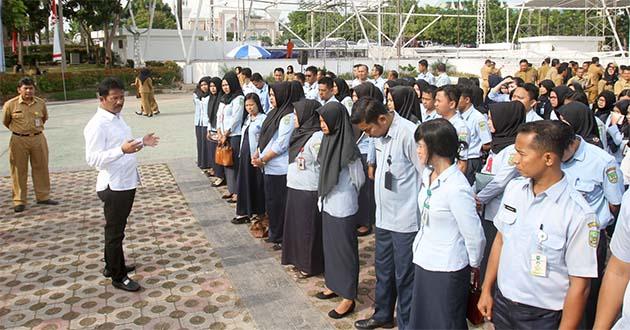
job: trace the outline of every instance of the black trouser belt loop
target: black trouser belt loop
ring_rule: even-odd
[[[21,136],[23,137],[36,136],[40,134],[42,133],[40,132],[39,132],[31,134],[24,134],[13,132],[11,133],[14,135]]]

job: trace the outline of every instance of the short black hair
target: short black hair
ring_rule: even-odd
[[[384,70],[383,66],[379,64],[374,64],[373,67],[379,74],[379,76],[383,74]]]
[[[274,69],[274,73],[277,71],[282,73],[283,75],[285,71],[284,70],[282,67],[278,67]]]
[[[551,61],[551,65],[553,66],[557,66],[556,65],[560,64],[560,60],[555,58]]]
[[[487,64],[491,64],[492,62],[492,60],[488,59],[486,59],[484,63]]]
[[[599,63],[599,58],[597,57],[592,57],[591,62],[594,63]]]
[[[517,134],[535,134],[533,141],[535,148],[542,152],[552,152],[562,159],[564,152],[573,140],[574,135],[572,128],[569,127],[571,134],[567,134],[568,130],[562,125],[569,126],[561,121],[544,120],[525,123],[520,126],[517,131]]]
[[[512,79],[516,86],[519,87],[520,87],[525,83],[523,79],[519,77],[513,77]]]
[[[252,70],[250,68],[246,67],[241,70],[241,74],[245,76],[246,78],[250,79],[252,76]]]
[[[526,83],[521,86],[518,86],[526,90],[527,93],[531,100],[537,100],[539,96],[539,88],[534,84],[530,83]]]
[[[436,67],[438,72],[446,72],[446,64],[444,63],[438,63]]]
[[[436,91],[436,95],[439,92],[444,92],[449,101],[453,101],[457,103],[458,102],[461,95],[461,90],[454,85],[443,85],[445,86],[438,87]]]
[[[353,106],[352,111],[351,122],[355,125],[363,122],[368,123],[375,123],[380,115],[386,115],[388,112],[382,100],[378,100],[374,98],[369,97],[365,97],[359,99]]]
[[[423,91],[422,90],[423,95],[425,93],[430,93],[433,100],[434,99],[435,99],[436,94],[438,87],[434,85],[430,85],[426,87],[425,87]]]
[[[317,75],[318,70],[317,67],[313,66],[310,66],[306,68],[305,71],[311,72],[313,75]]]
[[[630,70],[630,66],[622,65],[620,67],[620,71],[625,71]]]
[[[333,79],[337,78],[337,75],[334,73],[330,71],[327,71],[325,75],[330,78]]]
[[[551,60],[550,57],[546,57],[543,61],[543,63],[545,63],[549,64]]]
[[[390,74],[394,76],[394,79],[398,79],[399,75],[397,71],[395,70],[390,70],[389,73]]]
[[[317,73],[318,74],[322,74],[320,75],[325,76],[326,72],[327,73],[326,69],[319,69]]]
[[[558,74],[561,74],[569,69],[569,64],[565,62],[562,62],[558,68]]]
[[[626,89],[622,90],[618,96],[618,100],[619,99],[623,97],[630,96],[630,89]]]
[[[367,65],[363,64],[359,64],[358,63],[357,68],[361,67],[365,68],[366,71],[369,71],[369,67]]]
[[[354,70],[355,69],[358,68],[361,64],[357,64],[353,65]]]
[[[415,131],[414,136],[416,142],[424,141],[427,147],[427,161],[430,161],[433,155],[444,157],[450,160],[451,164],[457,159],[459,159],[459,150],[465,142],[460,141],[455,127],[447,120],[442,118],[438,118],[433,120],[422,123]]]
[[[428,67],[428,61],[425,59],[423,59],[419,61],[418,64],[424,66],[424,67]]]
[[[525,63],[529,64],[528,60],[526,59],[521,59],[519,62],[519,64]]]
[[[461,92],[460,94],[460,98],[464,98],[468,97],[469,98],[471,103],[472,103],[473,97],[473,91],[471,87],[472,86],[465,85],[463,85],[459,88]]]
[[[105,97],[109,95],[109,91],[112,90],[117,89],[124,90],[125,85],[119,78],[115,77],[106,77],[105,79],[100,82],[98,86],[98,90],[99,96],[104,97]]]
[[[294,77],[298,79],[301,83],[304,83],[305,82],[305,78],[304,74],[300,72],[296,72],[294,75]]]
[[[251,79],[252,82],[258,82],[263,81],[264,83],[264,80],[261,74],[257,72],[252,74]]]
[[[333,87],[333,79],[329,77],[322,77],[322,78],[318,80],[318,84],[322,84],[326,85],[329,89],[332,89]]]
[[[18,82],[18,88],[24,86],[35,86],[34,80],[30,77],[22,77]]]
[[[235,69],[236,72],[239,73],[242,71],[242,67],[240,66],[236,66]]]

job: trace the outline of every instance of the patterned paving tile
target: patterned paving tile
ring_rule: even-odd
[[[253,329],[255,325],[246,308],[242,305],[223,269],[220,261],[191,212],[167,166],[158,164],[140,167],[143,185],[138,191],[126,231],[125,246],[127,262],[139,265],[131,277],[140,281],[144,288],[140,293],[129,293],[113,288],[109,279],[102,278],[103,224],[102,205],[93,190],[96,172],[92,171],[57,173],[51,176],[54,198],[61,201],[61,205],[50,207],[30,204],[22,214],[14,214],[10,206],[10,177],[0,178],[0,200],[3,206],[0,210],[0,238],[4,245],[0,253],[0,329],[197,329]],[[29,202],[35,197],[30,192]]]

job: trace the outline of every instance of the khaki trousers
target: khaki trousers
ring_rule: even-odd
[[[30,159],[32,171],[32,178],[36,199],[38,201],[48,200],[50,191],[50,182],[48,164],[48,148],[46,139],[43,133],[35,136],[18,136],[14,134],[11,136],[9,144],[9,158],[12,181],[13,201],[14,206],[21,205],[25,205],[27,200],[27,187],[28,165]]]
[[[142,113],[148,116],[150,116],[158,112],[158,106],[153,93],[141,93],[141,107]]]

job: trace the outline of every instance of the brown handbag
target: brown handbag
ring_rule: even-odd
[[[480,298],[481,293],[480,284],[480,274],[478,269],[473,269],[471,272],[471,279],[467,304],[467,308],[466,315],[468,320],[474,325],[478,325],[484,322],[484,318],[477,306]]]
[[[233,151],[231,145],[227,143],[225,144],[219,144],[216,149],[215,156],[215,163],[222,166],[229,167],[233,166],[233,162],[234,162],[232,155]]]

